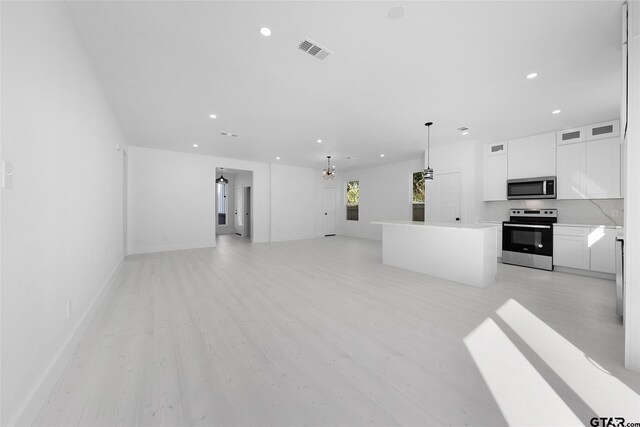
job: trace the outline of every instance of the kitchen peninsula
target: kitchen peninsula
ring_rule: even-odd
[[[383,228],[382,244],[383,248],[383,263],[440,278],[478,287],[485,287],[494,282],[497,269],[497,226],[493,224],[467,224],[403,221],[377,221],[372,224],[380,224]]]

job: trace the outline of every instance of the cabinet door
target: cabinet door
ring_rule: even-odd
[[[556,175],[556,133],[547,133],[508,141],[508,178],[511,179],[539,177]]]
[[[557,199],[582,199],[586,198],[582,183],[585,167],[585,143],[574,143],[576,144],[558,145],[557,150]]]
[[[620,158],[620,153],[621,147],[619,142],[619,138],[604,139],[591,141],[586,142],[586,167],[584,179],[586,197],[591,199],[612,198],[620,198],[621,176],[620,169],[621,165]]]
[[[508,142],[508,179],[530,178],[535,176],[530,174],[530,166],[528,162],[527,155],[528,147],[531,137],[527,137],[510,140]]]
[[[526,160],[529,167],[530,177],[556,176],[556,136],[553,131],[552,133],[541,134],[530,137],[527,145]]]
[[[590,260],[589,258],[588,237],[584,236],[562,235],[558,235],[554,234],[553,263],[557,266],[567,267],[579,269],[589,269]]]
[[[602,227],[592,228],[588,240],[588,244],[590,248],[590,269],[595,271],[615,274],[615,241],[617,230],[615,229],[609,229]]]
[[[484,195],[484,201],[507,200],[506,193],[507,167],[507,154],[500,155],[488,156],[485,159],[485,172]]]

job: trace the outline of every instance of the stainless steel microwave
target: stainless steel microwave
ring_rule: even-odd
[[[556,187],[556,176],[549,176],[547,177],[543,177],[520,179],[512,179],[507,181],[507,199],[511,200],[524,199],[557,199]]]

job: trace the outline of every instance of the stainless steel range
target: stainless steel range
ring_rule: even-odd
[[[503,242],[502,263],[511,264],[547,270],[553,270],[553,224],[557,222],[557,209],[510,209],[510,220],[503,222]]]

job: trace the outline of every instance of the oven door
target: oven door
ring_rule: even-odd
[[[503,251],[517,252],[522,253],[549,256],[553,256],[553,224],[538,224],[528,223],[526,224],[514,222],[503,222]]]

